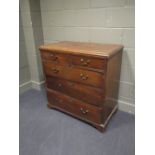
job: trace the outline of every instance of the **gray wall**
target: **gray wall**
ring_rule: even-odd
[[[103,43],[114,43],[123,44],[125,47],[123,53],[123,60],[122,65],[120,85],[119,96],[119,103],[120,109],[126,111],[134,113],[134,88],[135,52],[135,43],[134,39],[135,27],[135,22],[134,24],[135,17],[134,8],[135,10],[134,0],[39,0],[31,0],[30,3],[26,0],[20,0],[21,4],[21,9],[29,14],[31,20],[27,22],[29,20],[26,14],[22,17],[25,19],[25,24],[31,27],[33,35],[32,34],[31,40],[34,40],[33,45],[35,47],[30,46],[31,55],[34,55],[34,50],[36,51],[37,46],[43,43],[50,43],[64,40],[92,42]],[[35,73],[36,77],[35,79],[31,78],[39,84],[43,81],[42,70],[39,66],[40,62],[39,58],[35,56],[36,62],[36,66],[34,68],[35,72],[37,70],[39,71]],[[37,82],[37,75],[40,78]],[[28,56],[28,60],[32,58]],[[30,25],[29,22],[33,22]],[[29,40],[31,38],[28,36]]]
[[[40,1],[38,0],[20,0],[21,19],[21,20],[23,27],[24,36],[26,49],[28,60],[29,67],[30,71],[30,79],[31,87],[32,87],[39,90],[41,89],[41,85],[44,80],[41,64],[40,57],[38,49],[39,46],[43,44],[42,24],[41,19],[40,5]]]
[[[31,85],[30,79],[31,81],[29,66],[27,56],[27,51],[25,43],[24,33],[23,26],[21,19],[21,12],[19,12],[19,23],[20,21],[19,28],[19,80],[20,88],[20,92],[28,89]]]
[[[119,97],[119,101],[120,109],[134,113],[134,81],[135,59],[135,55],[134,34],[135,36],[134,9],[135,9],[134,0],[41,0],[41,11],[43,28],[44,42],[47,43],[55,42],[64,40],[93,42],[102,43],[114,43],[123,44],[125,47],[123,54],[123,60],[122,65],[120,86]]]

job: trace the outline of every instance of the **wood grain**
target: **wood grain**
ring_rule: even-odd
[[[44,74],[45,74],[47,94],[48,100],[48,107],[56,109],[71,115],[79,119],[89,123],[96,127],[101,132],[105,131],[105,128],[113,114],[117,109],[117,104],[119,84],[122,55],[123,45],[109,44],[83,43],[79,42],[60,42],[56,43],[48,45],[44,45],[40,47],[41,54]]]
[[[100,108],[95,107],[88,104],[86,104],[79,100],[77,100],[71,97],[65,95],[53,90],[47,90],[47,94],[49,102],[50,103],[53,105],[65,110],[76,115],[76,116],[81,118],[82,117],[87,120],[89,120],[96,123],[100,123],[102,118],[101,117],[100,113],[102,109]]]
[[[47,82],[47,88],[55,90],[65,94],[69,96],[73,97],[77,99],[82,100],[87,103],[98,106],[102,106],[103,102],[102,97],[101,97],[104,90],[95,88],[90,86],[84,85],[79,83],[73,82],[66,80],[58,78],[52,77],[48,77],[46,78]]]
[[[119,51],[123,49],[123,47],[122,45],[112,44],[105,44],[91,43],[75,42],[68,41],[64,41],[56,43],[40,46],[39,50],[55,51],[60,52],[77,55],[84,55],[88,56],[88,55],[96,57],[108,57],[108,58],[113,56],[114,55]]]
[[[80,69],[75,67],[68,67],[57,65],[47,62],[45,63],[44,61],[44,66],[45,74],[49,76],[52,76],[61,78],[73,81],[78,82],[85,84],[92,85],[90,86],[98,87],[98,88],[102,87],[102,85],[104,78],[104,74],[103,74],[96,72],[85,70]]]

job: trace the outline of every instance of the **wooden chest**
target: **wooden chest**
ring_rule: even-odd
[[[71,115],[84,121],[92,125],[102,132],[103,132],[110,118],[117,108],[117,103],[119,84],[120,72],[123,46],[120,45],[110,44],[80,43],[81,42],[68,42],[64,41],[64,42],[55,43],[41,46],[40,49],[43,67],[46,83],[46,87],[48,102],[48,107],[56,109]]]

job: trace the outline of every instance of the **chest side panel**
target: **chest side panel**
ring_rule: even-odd
[[[119,52],[114,56],[110,59],[108,61],[107,65],[107,69],[105,81],[105,97],[104,108],[105,106],[104,113],[104,118],[106,119],[112,111],[115,106],[117,106],[118,95],[119,89],[120,73],[121,69],[122,55],[122,51]]]

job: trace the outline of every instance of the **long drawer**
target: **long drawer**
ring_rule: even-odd
[[[47,88],[57,90],[55,91],[59,91],[65,94],[83,101],[88,103],[91,104],[98,106],[102,106],[102,97],[104,92],[105,91],[100,89],[89,86],[74,82],[73,82],[66,80],[53,77],[46,77]]]
[[[82,83],[92,85],[90,86],[101,87],[103,88],[104,74],[92,71],[85,70],[74,67],[70,67],[62,66],[54,64],[48,62],[44,62],[43,64],[44,66],[44,70],[46,75],[51,76],[58,77],[73,81]]]
[[[87,120],[91,122],[100,123],[102,118],[101,111],[102,113],[102,108],[98,108],[94,106],[87,104],[83,103],[83,102],[72,98],[56,91],[50,90],[48,88],[47,93],[47,95],[49,103],[50,104],[57,108],[61,110],[69,113],[77,117]]]

